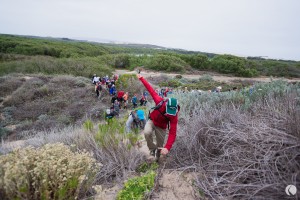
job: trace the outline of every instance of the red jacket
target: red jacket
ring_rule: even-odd
[[[125,92],[123,91],[118,91],[117,97],[120,98],[122,98],[124,96]]]
[[[153,110],[150,114],[150,117],[153,122],[155,126],[165,129],[167,128],[169,122],[170,122],[170,127],[169,134],[167,142],[165,146],[168,150],[170,150],[176,138],[177,127],[178,119],[178,111],[176,115],[176,116],[165,114],[165,116],[164,116],[160,113],[165,113],[166,111],[166,102],[167,104],[166,100],[161,107],[157,110]],[[158,95],[148,82],[142,77],[141,76],[140,80],[144,85],[149,92],[153,99],[156,105],[163,101],[164,99]],[[169,121],[167,120],[168,117]]]

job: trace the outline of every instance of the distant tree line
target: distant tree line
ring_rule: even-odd
[[[11,72],[18,68],[16,63],[7,65],[7,62],[11,62],[23,60],[23,62],[28,62],[31,60],[29,65],[38,65],[38,63],[33,64],[37,59],[32,58],[38,55],[43,56],[47,56],[59,59],[63,59],[68,58],[73,59],[94,57],[99,64],[103,67],[133,69],[137,66],[142,66],[147,69],[170,72],[177,72],[182,73],[194,69],[198,70],[211,71],[243,77],[254,77],[259,75],[293,77],[300,77],[300,62],[293,61],[275,60],[266,59],[259,57],[250,57],[246,58],[229,55],[219,55],[172,49],[165,49],[155,48],[151,45],[127,45],[103,44],[79,41],[71,40],[67,38],[60,39],[51,39],[15,36],[11,35],[0,35],[0,66],[5,65],[6,71],[1,73]],[[28,56],[25,60],[23,56]],[[10,71],[10,66],[14,67]]]

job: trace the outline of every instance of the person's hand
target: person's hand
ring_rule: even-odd
[[[169,152],[170,151],[166,148],[158,148],[161,150],[161,154],[164,155],[168,154]]]
[[[137,75],[138,80],[139,79],[143,77],[142,75],[138,74]]]

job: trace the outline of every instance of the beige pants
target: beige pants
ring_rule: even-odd
[[[155,126],[152,121],[152,120],[149,119],[146,124],[144,130],[144,135],[147,142],[147,145],[150,151],[155,149],[159,147],[163,147],[164,141],[166,134],[166,130]],[[154,144],[153,139],[153,131],[156,137],[156,144]]]

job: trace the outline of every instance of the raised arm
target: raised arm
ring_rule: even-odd
[[[156,104],[157,104],[163,100],[163,98],[158,95],[149,83],[144,77],[139,74],[137,74],[138,79],[143,83],[145,87],[149,92],[153,99],[155,103]]]

